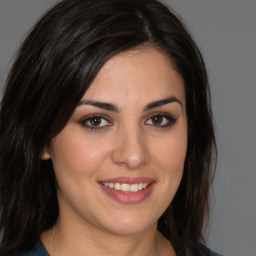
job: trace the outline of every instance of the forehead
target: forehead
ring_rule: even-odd
[[[174,64],[168,55],[151,47],[140,49],[127,51],[119,54],[113,57],[104,64],[93,82],[85,94],[83,98],[111,101],[125,100],[126,103],[138,99],[142,102],[149,100],[151,98],[157,99],[172,96],[178,97],[183,102],[185,99],[183,80],[179,73],[177,72]]]

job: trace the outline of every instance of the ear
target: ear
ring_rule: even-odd
[[[49,148],[48,146],[45,146],[44,149],[43,149],[41,154],[40,157],[42,160],[49,160],[51,157],[50,153]]]

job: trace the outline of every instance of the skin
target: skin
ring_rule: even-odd
[[[59,218],[55,226],[42,234],[41,239],[46,248],[51,256],[66,255],[153,255],[176,255],[172,246],[157,230],[157,221],[171,202],[179,186],[182,177],[187,145],[187,124],[184,87],[182,78],[176,70],[170,59],[163,53],[153,48],[147,48],[133,50],[116,55],[104,65],[87,91],[64,128],[52,141],[50,147],[43,152],[43,159],[52,159],[58,186],[57,193],[60,213]],[[132,204],[126,204],[118,202],[106,194],[97,182],[116,177],[146,177],[154,180],[154,186],[149,196],[140,202]],[[112,104],[117,109],[113,111],[88,104],[88,100]],[[150,103],[172,97],[175,101],[145,109]],[[101,115],[105,118],[97,118],[98,129],[90,129],[93,123],[90,115]],[[166,116],[171,116],[176,122],[170,122]]]

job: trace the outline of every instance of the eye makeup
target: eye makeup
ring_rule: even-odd
[[[158,128],[165,128],[170,127],[176,123],[177,119],[178,118],[174,118],[171,114],[160,112],[159,112],[151,115],[145,122],[146,125],[150,125],[155,127]]]
[[[92,131],[94,131],[101,130],[113,125],[113,124],[108,116],[100,114],[92,114],[82,118],[79,122],[83,127]],[[177,119],[172,116],[171,114],[163,112],[158,112],[150,115],[144,122],[145,125],[151,126],[155,128],[167,128],[172,126],[176,123]]]
[[[109,126],[110,126],[114,125],[110,122],[108,117],[104,115],[100,114],[92,114],[90,115],[85,117],[79,121],[80,124],[87,129],[92,130],[90,131],[95,131],[101,129],[103,129]]]

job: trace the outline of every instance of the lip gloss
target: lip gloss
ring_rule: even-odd
[[[105,193],[112,198],[118,202],[125,204],[135,204],[141,202],[147,198],[151,193],[153,189],[156,182],[152,179],[144,177],[128,178],[130,177],[116,177],[118,178],[109,179],[100,181],[99,184]],[[147,187],[135,192],[126,192],[121,190],[117,190],[104,185],[103,183],[109,183],[130,184],[128,185],[134,184],[147,183]]]

